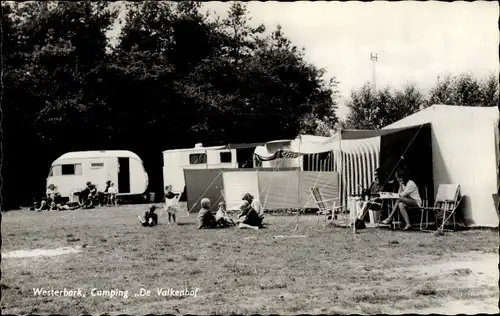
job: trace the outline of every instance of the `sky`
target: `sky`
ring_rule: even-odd
[[[372,82],[373,74],[373,64],[369,57],[374,52],[378,58],[375,68],[376,87],[382,88],[388,85],[398,90],[406,84],[415,84],[426,94],[435,83],[438,76],[448,73],[453,74],[467,72],[479,77],[499,72],[498,46],[500,35],[498,29],[499,5],[495,2],[478,1],[474,2],[385,2],[381,1],[369,2],[310,2],[306,1],[290,2],[265,2],[251,1],[247,7],[252,18],[250,23],[254,25],[264,24],[269,32],[274,30],[279,23],[284,33],[296,46],[305,48],[306,60],[318,67],[326,69],[326,78],[335,77],[340,83],[339,87],[340,93],[338,116],[345,117],[348,111],[344,104],[353,89],[357,89],[367,82]],[[230,3],[218,2],[206,2],[204,7],[220,16],[225,16]],[[112,32],[111,37],[119,32],[116,27]]]

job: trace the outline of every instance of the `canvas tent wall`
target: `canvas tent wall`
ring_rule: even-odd
[[[374,169],[381,167],[381,172],[384,179],[393,174],[397,166],[404,165],[400,159],[403,154],[407,155],[405,163],[418,175],[418,181],[426,187],[430,188],[430,195],[432,196],[433,187],[431,169],[430,165],[432,158],[430,143],[430,126],[423,127],[419,126],[387,130],[343,130],[330,138],[305,135],[300,136],[286,147],[273,149],[280,150],[300,154],[302,161],[302,170],[315,171],[333,171],[339,173],[341,178],[340,185],[341,205],[347,205],[347,200],[349,196],[361,193],[363,188],[368,188],[374,179]],[[428,172],[419,172],[425,164]],[[380,161],[386,162],[380,167]]]
[[[217,204],[222,198],[222,190],[224,190],[222,173],[224,169],[184,169],[184,174],[186,186],[187,202],[187,207],[190,212],[198,212],[201,207],[200,202],[201,198],[209,198],[211,202],[212,206],[211,210],[215,212],[217,209]]]
[[[334,198],[339,199],[339,187],[338,174],[334,172],[306,172],[290,168],[278,171],[267,169],[233,169],[185,170],[187,190],[188,209],[192,212],[197,212],[200,207],[199,203],[202,197],[208,197],[212,202],[212,212],[216,211],[218,202],[224,200],[228,209],[234,210],[239,208],[242,203],[242,198],[245,193],[250,193],[263,204],[264,209],[269,210],[292,208],[299,209],[303,207],[310,208],[318,207],[310,195],[310,189],[315,186],[321,189],[323,197],[327,199]]]
[[[497,107],[473,107],[438,105],[434,105],[421,111],[409,116],[386,127],[386,129],[406,127],[417,124],[431,123],[432,127],[431,133],[434,187],[435,193],[439,184],[455,183],[460,184],[464,198],[462,202],[462,209],[467,225],[471,227],[479,226],[484,227],[498,227],[499,220],[492,195],[496,193],[499,183],[498,175],[496,171],[499,159],[498,142],[499,144],[498,130],[499,112]]]

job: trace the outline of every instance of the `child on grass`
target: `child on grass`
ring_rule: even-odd
[[[114,183],[111,183],[109,188],[108,189],[108,204],[112,205],[113,206],[117,206],[117,199],[116,194],[117,196],[117,190],[114,185]]]
[[[155,205],[151,205],[145,213],[144,218],[139,215],[138,217],[141,224],[145,227],[152,227],[157,225],[158,223],[158,215],[155,213],[156,207]]]
[[[219,207],[215,217],[217,225],[217,227],[226,227],[235,226],[235,223],[231,217],[227,214],[226,207],[226,203],[221,201],[218,205]]]
[[[199,212],[198,213],[198,229],[211,228],[216,228],[216,221],[214,215],[210,212],[211,204],[210,200],[207,198],[203,198],[201,201],[201,208]]]
[[[168,224],[170,225],[171,219],[173,222],[173,224],[176,224],[176,214],[178,210],[178,204],[179,194],[176,194],[172,192],[172,186],[168,184],[165,188],[165,209],[168,214]]]

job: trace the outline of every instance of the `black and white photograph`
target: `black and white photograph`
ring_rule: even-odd
[[[499,25],[500,5],[494,1],[294,1],[149,1],[2,1],[0,103],[1,163],[1,314],[6,315],[224,315],[417,314],[499,314],[500,129],[499,122]]]

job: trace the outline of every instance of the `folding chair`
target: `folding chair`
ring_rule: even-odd
[[[438,190],[435,201],[434,207],[421,207],[421,218],[420,227],[421,231],[435,232],[438,231],[455,231],[456,225],[456,211],[463,197],[460,192],[460,185],[456,184],[440,184]],[[433,213],[435,222],[437,229],[436,231],[427,229],[432,222],[429,221],[429,213]],[[443,219],[442,223],[438,223],[436,216],[436,212],[442,212]],[[453,230],[446,229],[444,228],[450,219],[452,220],[453,226]]]
[[[324,215],[325,224],[328,220],[328,216],[331,215],[331,220],[334,221],[338,210],[345,208],[345,206],[336,206],[336,201],[340,199],[336,198],[330,199],[323,199],[320,192],[318,187],[311,188],[311,192],[319,209],[317,213],[318,217],[317,223],[321,217],[319,216]]]

